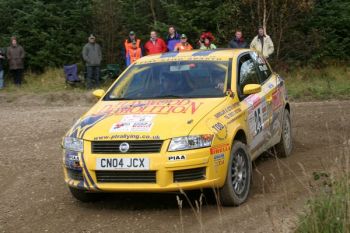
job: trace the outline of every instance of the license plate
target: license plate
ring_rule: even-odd
[[[150,163],[149,158],[97,158],[96,161],[96,170],[149,170],[149,165]]]

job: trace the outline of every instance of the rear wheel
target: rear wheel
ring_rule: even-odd
[[[277,155],[280,157],[287,157],[291,154],[292,150],[292,136],[291,125],[290,114],[288,110],[286,108],[284,111],[282,127],[282,132],[280,142],[276,145]]]
[[[243,203],[247,198],[249,193],[251,181],[252,173],[252,166],[250,158],[247,147],[245,144],[239,141],[234,141],[232,148],[227,171],[226,179],[225,183],[223,187],[220,191],[220,200],[222,205],[227,206],[237,206]]]
[[[73,197],[82,202],[95,202],[99,200],[100,198],[100,194],[98,193],[93,193],[83,190],[71,187],[69,187],[69,189]]]

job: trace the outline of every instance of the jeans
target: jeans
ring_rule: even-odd
[[[1,90],[4,86],[4,70],[0,70],[0,88]]]
[[[100,83],[99,84],[100,74],[100,67],[98,66],[87,66],[87,73],[86,82],[86,86],[88,89],[97,88],[99,87]]]
[[[11,70],[11,73],[14,79],[14,83],[16,86],[20,86],[22,83],[23,69],[14,69],[16,70]]]

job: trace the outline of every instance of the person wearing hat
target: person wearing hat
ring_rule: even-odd
[[[17,43],[17,38],[13,36],[11,39],[11,43],[10,47],[7,48],[7,53],[6,55],[8,60],[9,66],[10,71],[14,79],[14,82],[16,86],[20,86],[22,83],[22,79],[24,66],[24,62],[25,52],[22,46]]]
[[[122,51],[122,53],[127,65],[129,65],[128,62],[128,56],[129,58],[128,52],[132,47],[132,43],[135,42],[137,48],[141,48],[141,40],[137,38],[135,33],[134,31],[130,31],[127,39],[125,39],[124,44]]]
[[[97,88],[99,87],[100,71],[100,66],[102,59],[102,53],[100,45],[96,43],[96,39],[94,35],[91,34],[88,39],[88,43],[83,47],[82,55],[86,65],[87,76],[86,79],[86,85],[88,89]]]
[[[193,50],[193,48],[187,41],[187,36],[184,34],[182,34],[180,38],[181,38],[180,43],[177,43],[175,46],[174,51],[182,52],[183,51],[188,51]]]
[[[141,48],[137,47],[137,44],[134,40],[132,43],[132,47],[128,49],[127,54],[128,54],[127,63],[126,63],[128,67],[131,63],[132,65],[134,62],[142,57],[142,52]]]
[[[258,34],[252,41],[250,45],[250,48],[255,50],[261,54],[266,58],[269,58],[274,51],[274,45],[270,37],[271,36],[266,35],[263,27],[259,27],[258,30]]]

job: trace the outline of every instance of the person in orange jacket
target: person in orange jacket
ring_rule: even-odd
[[[129,35],[127,39],[125,39],[124,44],[122,48],[122,54],[125,60],[127,65],[128,61],[128,52],[132,47],[132,43],[135,42],[136,42],[136,47],[141,49],[142,50],[141,40],[137,38],[135,33],[134,31],[130,31]]]
[[[142,52],[141,48],[138,47],[136,42],[135,41],[132,43],[132,47],[128,49],[127,54],[128,54],[127,61],[127,66],[129,66],[129,65],[134,63],[134,62],[142,57]]]
[[[184,34],[182,34],[180,38],[181,38],[181,42],[176,44],[174,50],[175,51],[181,52],[184,51],[188,51],[193,50],[193,48],[187,41],[187,36]]]

